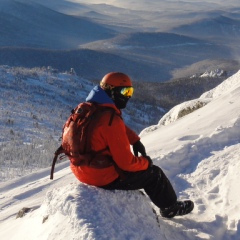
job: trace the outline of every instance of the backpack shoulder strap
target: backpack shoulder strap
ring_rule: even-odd
[[[91,151],[91,143],[90,145],[91,139],[90,135],[91,136],[94,129],[94,127],[99,120],[101,116],[105,113],[110,112],[110,116],[108,124],[108,126],[111,126],[115,115],[117,114],[115,110],[116,109],[114,109],[110,107],[106,107],[100,106],[94,103],[93,102],[94,106],[95,104],[96,110],[94,114],[94,118],[90,121],[89,125],[86,130],[86,135],[85,148],[84,146],[85,152]]]
[[[115,109],[110,107],[100,107],[103,108],[103,111],[107,111],[112,113],[111,114],[109,120],[108,126],[111,126],[114,118],[115,116],[119,116],[122,120],[121,114],[117,113]]]

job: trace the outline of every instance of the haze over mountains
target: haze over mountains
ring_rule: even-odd
[[[1,0],[0,5],[0,65],[34,67],[51,66],[63,71],[73,67],[78,74],[85,78],[99,79],[108,71],[123,71],[131,75],[134,80],[143,81],[159,82],[218,68],[220,65],[224,70],[234,72],[239,69],[239,49],[238,44],[240,37],[240,1],[217,1],[213,2],[205,1],[198,2],[192,1],[146,1],[86,1],[44,0],[40,2],[36,0]]]

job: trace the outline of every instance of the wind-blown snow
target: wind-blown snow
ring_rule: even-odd
[[[195,208],[192,213],[184,217],[180,217],[169,220],[164,219],[159,216],[157,220],[152,207],[159,213],[146,197],[138,191],[108,191],[85,185],[77,181],[71,173],[67,162],[62,163],[57,166],[53,182],[49,180],[49,169],[0,184],[0,239],[15,239],[19,240],[36,239],[42,240],[47,239],[90,239],[137,239],[169,239],[174,240],[199,239],[240,240],[239,172],[240,166],[240,104],[239,100],[240,92],[240,71],[215,88],[201,96],[198,100],[207,101],[206,105],[179,119],[174,118],[167,126],[159,125],[155,126],[142,133],[142,140],[148,153],[152,158],[155,164],[163,168],[173,184],[180,199],[191,198],[195,203]],[[22,218],[16,218],[16,213],[25,206],[33,209]]]

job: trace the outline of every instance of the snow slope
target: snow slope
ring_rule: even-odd
[[[0,239],[17,240],[37,239],[42,240],[49,239],[98,239],[137,239],[169,239],[174,240],[199,239],[240,240],[239,174],[240,164],[239,158],[240,154],[240,71],[200,98],[208,99],[207,105],[165,126],[161,125],[153,127],[142,135],[142,141],[155,164],[162,167],[172,182],[180,199],[191,198],[195,203],[195,208],[192,213],[184,217],[180,217],[169,220],[164,219],[159,216],[157,221],[156,216],[152,210],[151,205],[158,211],[140,191],[108,191],[85,185],[77,181],[71,173],[67,162],[62,163],[57,166],[53,182],[49,180],[49,169],[45,169],[36,173],[0,184]],[[33,209],[22,218],[16,218],[16,213],[25,206]]]

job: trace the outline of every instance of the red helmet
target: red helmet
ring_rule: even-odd
[[[126,87],[130,87],[132,86],[132,82],[130,78],[130,77],[123,73],[117,72],[111,72],[107,74],[103,77],[103,78],[100,83],[100,85],[103,89],[107,89],[107,88],[123,86]]]

